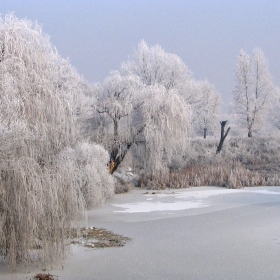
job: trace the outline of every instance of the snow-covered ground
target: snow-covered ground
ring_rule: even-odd
[[[249,188],[240,190],[232,189],[219,188],[211,189],[206,188],[201,188],[198,190],[193,190],[189,189],[186,191],[150,191],[146,193],[144,192],[145,201],[117,204],[113,204],[113,206],[118,207],[124,210],[115,210],[114,212],[136,213],[158,211],[166,212],[167,211],[174,211],[213,206],[212,202],[207,200],[213,196],[224,194],[237,194],[242,192],[247,193],[253,194],[258,193],[276,195],[280,195],[280,192],[264,189],[257,189]],[[256,201],[252,201],[253,203]]]
[[[278,264],[280,257],[280,187],[259,187],[236,190],[214,187],[201,187],[179,190],[153,191],[134,190],[127,194],[116,195],[113,199],[104,205],[89,212],[89,226],[102,227],[134,239],[123,247],[94,250],[73,245],[73,256],[64,262],[62,270],[60,267],[47,271],[61,279],[69,280],[84,279],[219,279],[280,279],[280,268]],[[27,274],[19,272],[14,279],[30,279],[36,272]],[[0,266],[0,279],[11,279],[11,275],[5,272],[5,268]]]

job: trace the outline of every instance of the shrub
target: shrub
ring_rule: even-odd
[[[99,145],[86,142],[80,142],[73,148],[66,148],[59,154],[55,165],[61,177],[66,178],[64,185],[68,186],[74,181],[80,189],[82,193],[88,209],[100,204],[104,203],[104,201],[112,196],[114,192],[114,187],[115,183],[112,175],[110,175],[107,165],[109,161],[109,156],[107,151]]]

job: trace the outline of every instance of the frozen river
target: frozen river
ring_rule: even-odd
[[[116,195],[113,199],[102,206],[89,212],[89,226],[102,227],[133,239],[123,247],[117,248],[108,248],[95,250],[78,246],[73,246],[73,256],[64,262],[64,269],[58,268],[48,271],[59,279],[70,280],[112,279],[116,280],[137,279],[232,279],[280,279],[280,266],[278,262],[280,258],[280,187],[269,187],[247,188],[239,190],[232,190],[215,187],[200,187],[180,190],[156,191],[134,190],[127,194]],[[34,274],[18,273],[16,279],[30,279]],[[2,268],[0,272],[0,279],[11,279],[10,275],[6,274]]]

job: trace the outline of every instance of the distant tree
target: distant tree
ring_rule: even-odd
[[[233,93],[234,97],[233,112],[237,114],[246,125],[248,137],[252,137],[253,131],[256,126],[261,124],[261,122],[265,117],[270,97],[272,96],[274,89],[272,78],[269,72],[268,63],[262,51],[258,48],[253,51],[253,56],[251,57],[242,50],[240,52],[238,58],[236,76],[237,84],[234,92]]]
[[[280,90],[279,88],[275,86],[275,89],[273,97],[270,103],[270,104],[268,112],[268,120],[271,126],[270,129],[274,130],[271,132],[275,132],[275,126],[278,130],[279,133],[280,129]]]
[[[197,97],[200,96],[199,102],[193,103],[194,111],[194,123],[195,129],[199,131],[203,131],[203,137],[206,138],[208,131],[214,131],[217,127],[216,123],[218,122],[218,115],[220,112],[221,101],[221,97],[215,89],[213,85],[211,85],[208,81],[198,82]]]

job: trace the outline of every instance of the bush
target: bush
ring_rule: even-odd
[[[115,182],[116,180],[115,187],[115,194],[125,193],[130,192],[128,191],[134,187],[133,184],[126,181],[120,178],[116,177],[115,178]]]
[[[80,189],[82,193],[88,209],[100,204],[104,203],[105,200],[111,197],[114,193],[114,187],[115,183],[112,175],[110,175],[107,165],[109,161],[109,156],[107,151],[99,145],[86,142],[80,142],[73,148],[66,148],[59,154],[55,164],[59,174],[64,178],[66,178],[64,185],[69,185],[74,181]]]

